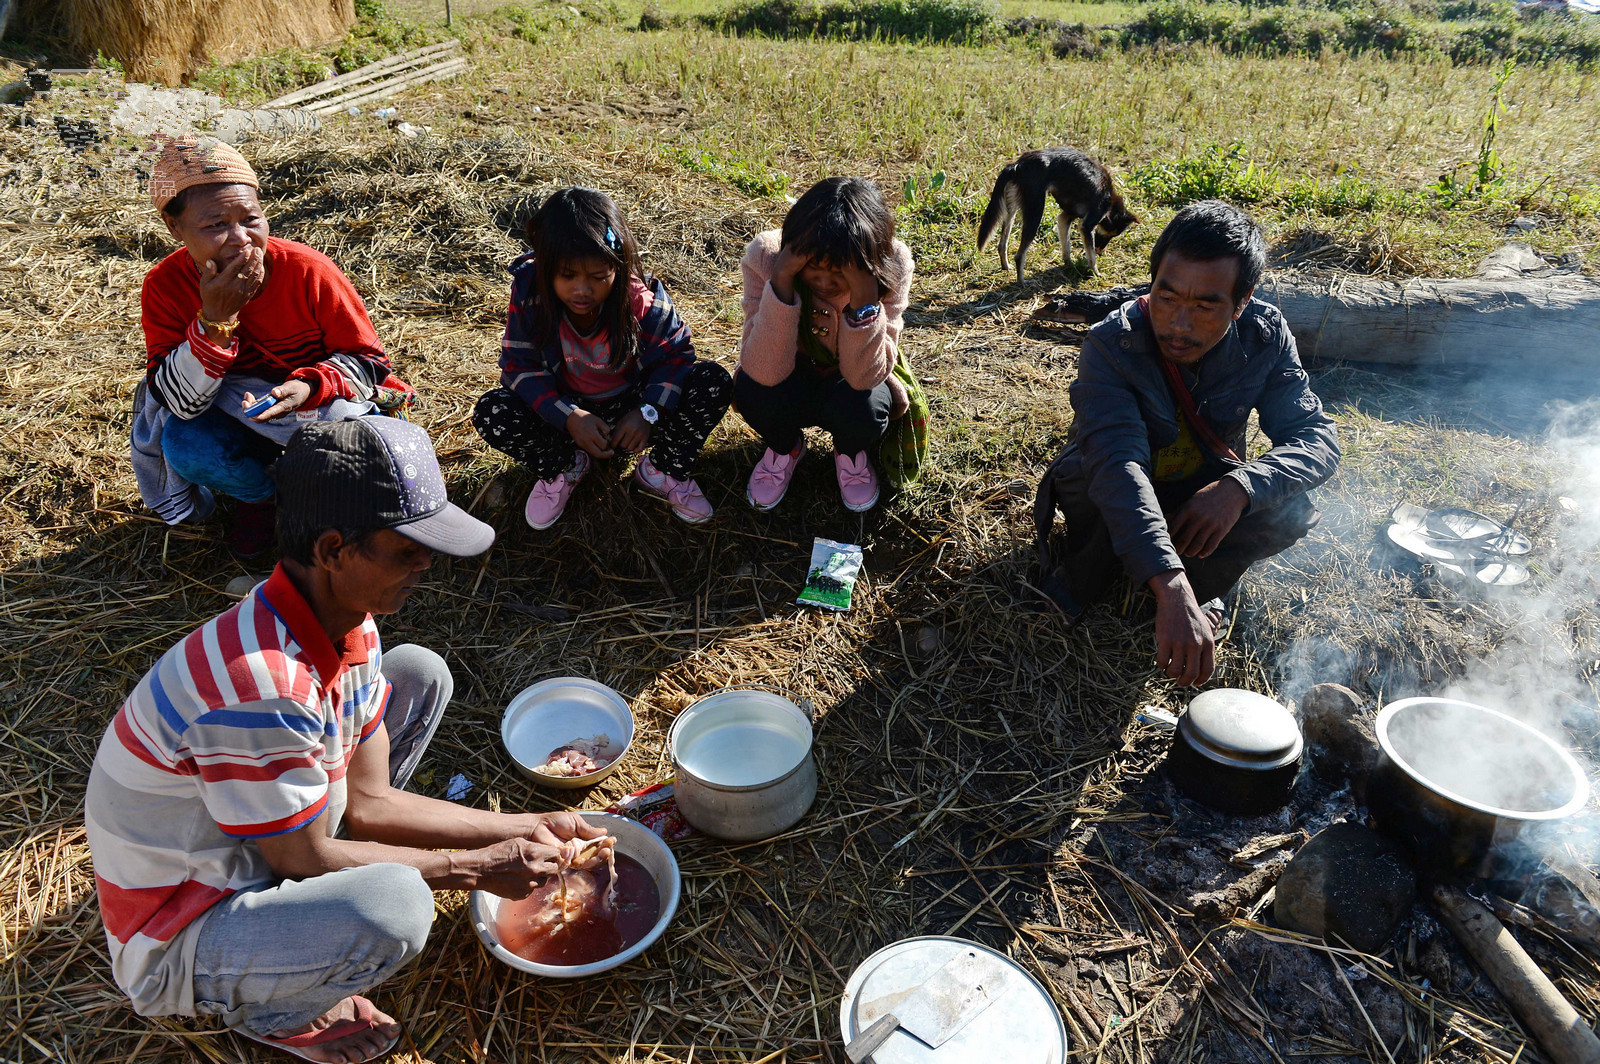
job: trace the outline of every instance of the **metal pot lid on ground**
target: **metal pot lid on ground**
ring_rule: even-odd
[[[1532,545],[1526,536],[1479,513],[1461,508],[1446,508],[1432,511],[1407,503],[1395,507],[1384,533],[1399,548],[1443,571],[1487,588],[1520,586],[1532,578],[1528,565],[1512,559],[1530,554]]]
[[[1272,770],[1289,764],[1301,756],[1303,737],[1294,717],[1284,706],[1263,695],[1243,689],[1219,688],[1202,693],[1193,699],[1178,723],[1179,734],[1196,753],[1221,765],[1254,770]]]
[[[925,936],[895,942],[866,958],[849,977],[841,1003],[840,1030],[847,1045],[882,1016],[891,1011],[964,951],[975,950],[999,960],[1005,968],[1005,983],[988,1006],[935,1051],[905,1030],[897,1030],[869,1057],[873,1064],[969,1064],[980,1061],[997,1061],[1006,1064],[1065,1064],[1068,1048],[1066,1029],[1048,992],[1030,973],[999,952],[967,940],[943,936]]]

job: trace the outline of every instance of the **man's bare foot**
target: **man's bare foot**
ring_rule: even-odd
[[[299,1058],[321,1064],[356,1064],[376,1058],[390,1050],[402,1029],[393,1018],[380,1011],[365,997],[353,996],[340,1002],[326,1013],[306,1025],[262,1035],[244,1032],[253,1039],[281,1049]]]
[[[1227,618],[1225,604],[1221,598],[1215,598],[1202,604],[1201,608],[1211,623],[1213,636],[1220,638],[1222,631],[1226,624]]]

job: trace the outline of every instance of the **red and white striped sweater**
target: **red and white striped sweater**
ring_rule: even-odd
[[[268,279],[261,292],[242,309],[232,347],[220,348],[210,341],[196,319],[201,308],[200,271],[186,248],[177,250],[154,267],[145,279],[140,300],[147,349],[147,379],[154,397],[176,416],[190,420],[209,408],[226,373],[248,374],[279,384],[290,379],[306,380],[313,388],[307,406],[322,405],[337,398],[367,400],[378,385],[401,386],[389,376],[391,367],[358,293],[331,259],[308,246],[276,238],[267,239]]]

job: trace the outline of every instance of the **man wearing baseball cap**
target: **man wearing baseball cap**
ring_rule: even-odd
[[[395,377],[359,294],[334,262],[310,247],[271,236],[257,176],[240,152],[212,138],[164,140],[151,166],[150,202],[180,247],[147,274],[141,291],[141,320],[147,349],[146,376],[135,396],[131,459],[145,503],[168,523],[202,520],[212,512],[218,494],[235,500],[227,541],[236,556],[251,558],[271,548],[276,500],[268,469],[297,427],[309,420],[331,420],[405,407],[412,392]]]
[[[421,427],[395,418],[310,422],[293,435],[275,469],[282,562],[244,601],[197,629],[164,654],[121,706],[102,740],[87,786],[86,824],[115,980],[142,1015],[216,1015],[244,1036],[312,1061],[364,1061],[383,1055],[396,1043],[400,1026],[362,995],[420,953],[432,922],[434,889],[482,889],[509,898],[523,897],[556,868],[562,841],[602,837],[574,814],[496,814],[404,791],[453,692],[450,672],[439,655],[416,645],[383,648],[372,615],[398,612],[438,552],[465,558],[487,550],[495,532],[449,502],[430,440]]]

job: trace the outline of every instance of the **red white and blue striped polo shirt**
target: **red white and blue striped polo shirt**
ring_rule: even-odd
[[[163,655],[121,706],[101,742],[87,785],[86,825],[115,979],[141,1015],[193,1014],[192,967],[201,914],[225,896],[276,880],[253,839],[314,827],[336,832],[346,805],[345,771],[354,752],[381,722],[390,687],[380,672],[381,650],[378,632],[370,615],[337,649],[281,565],[240,604],[196,630]]]

